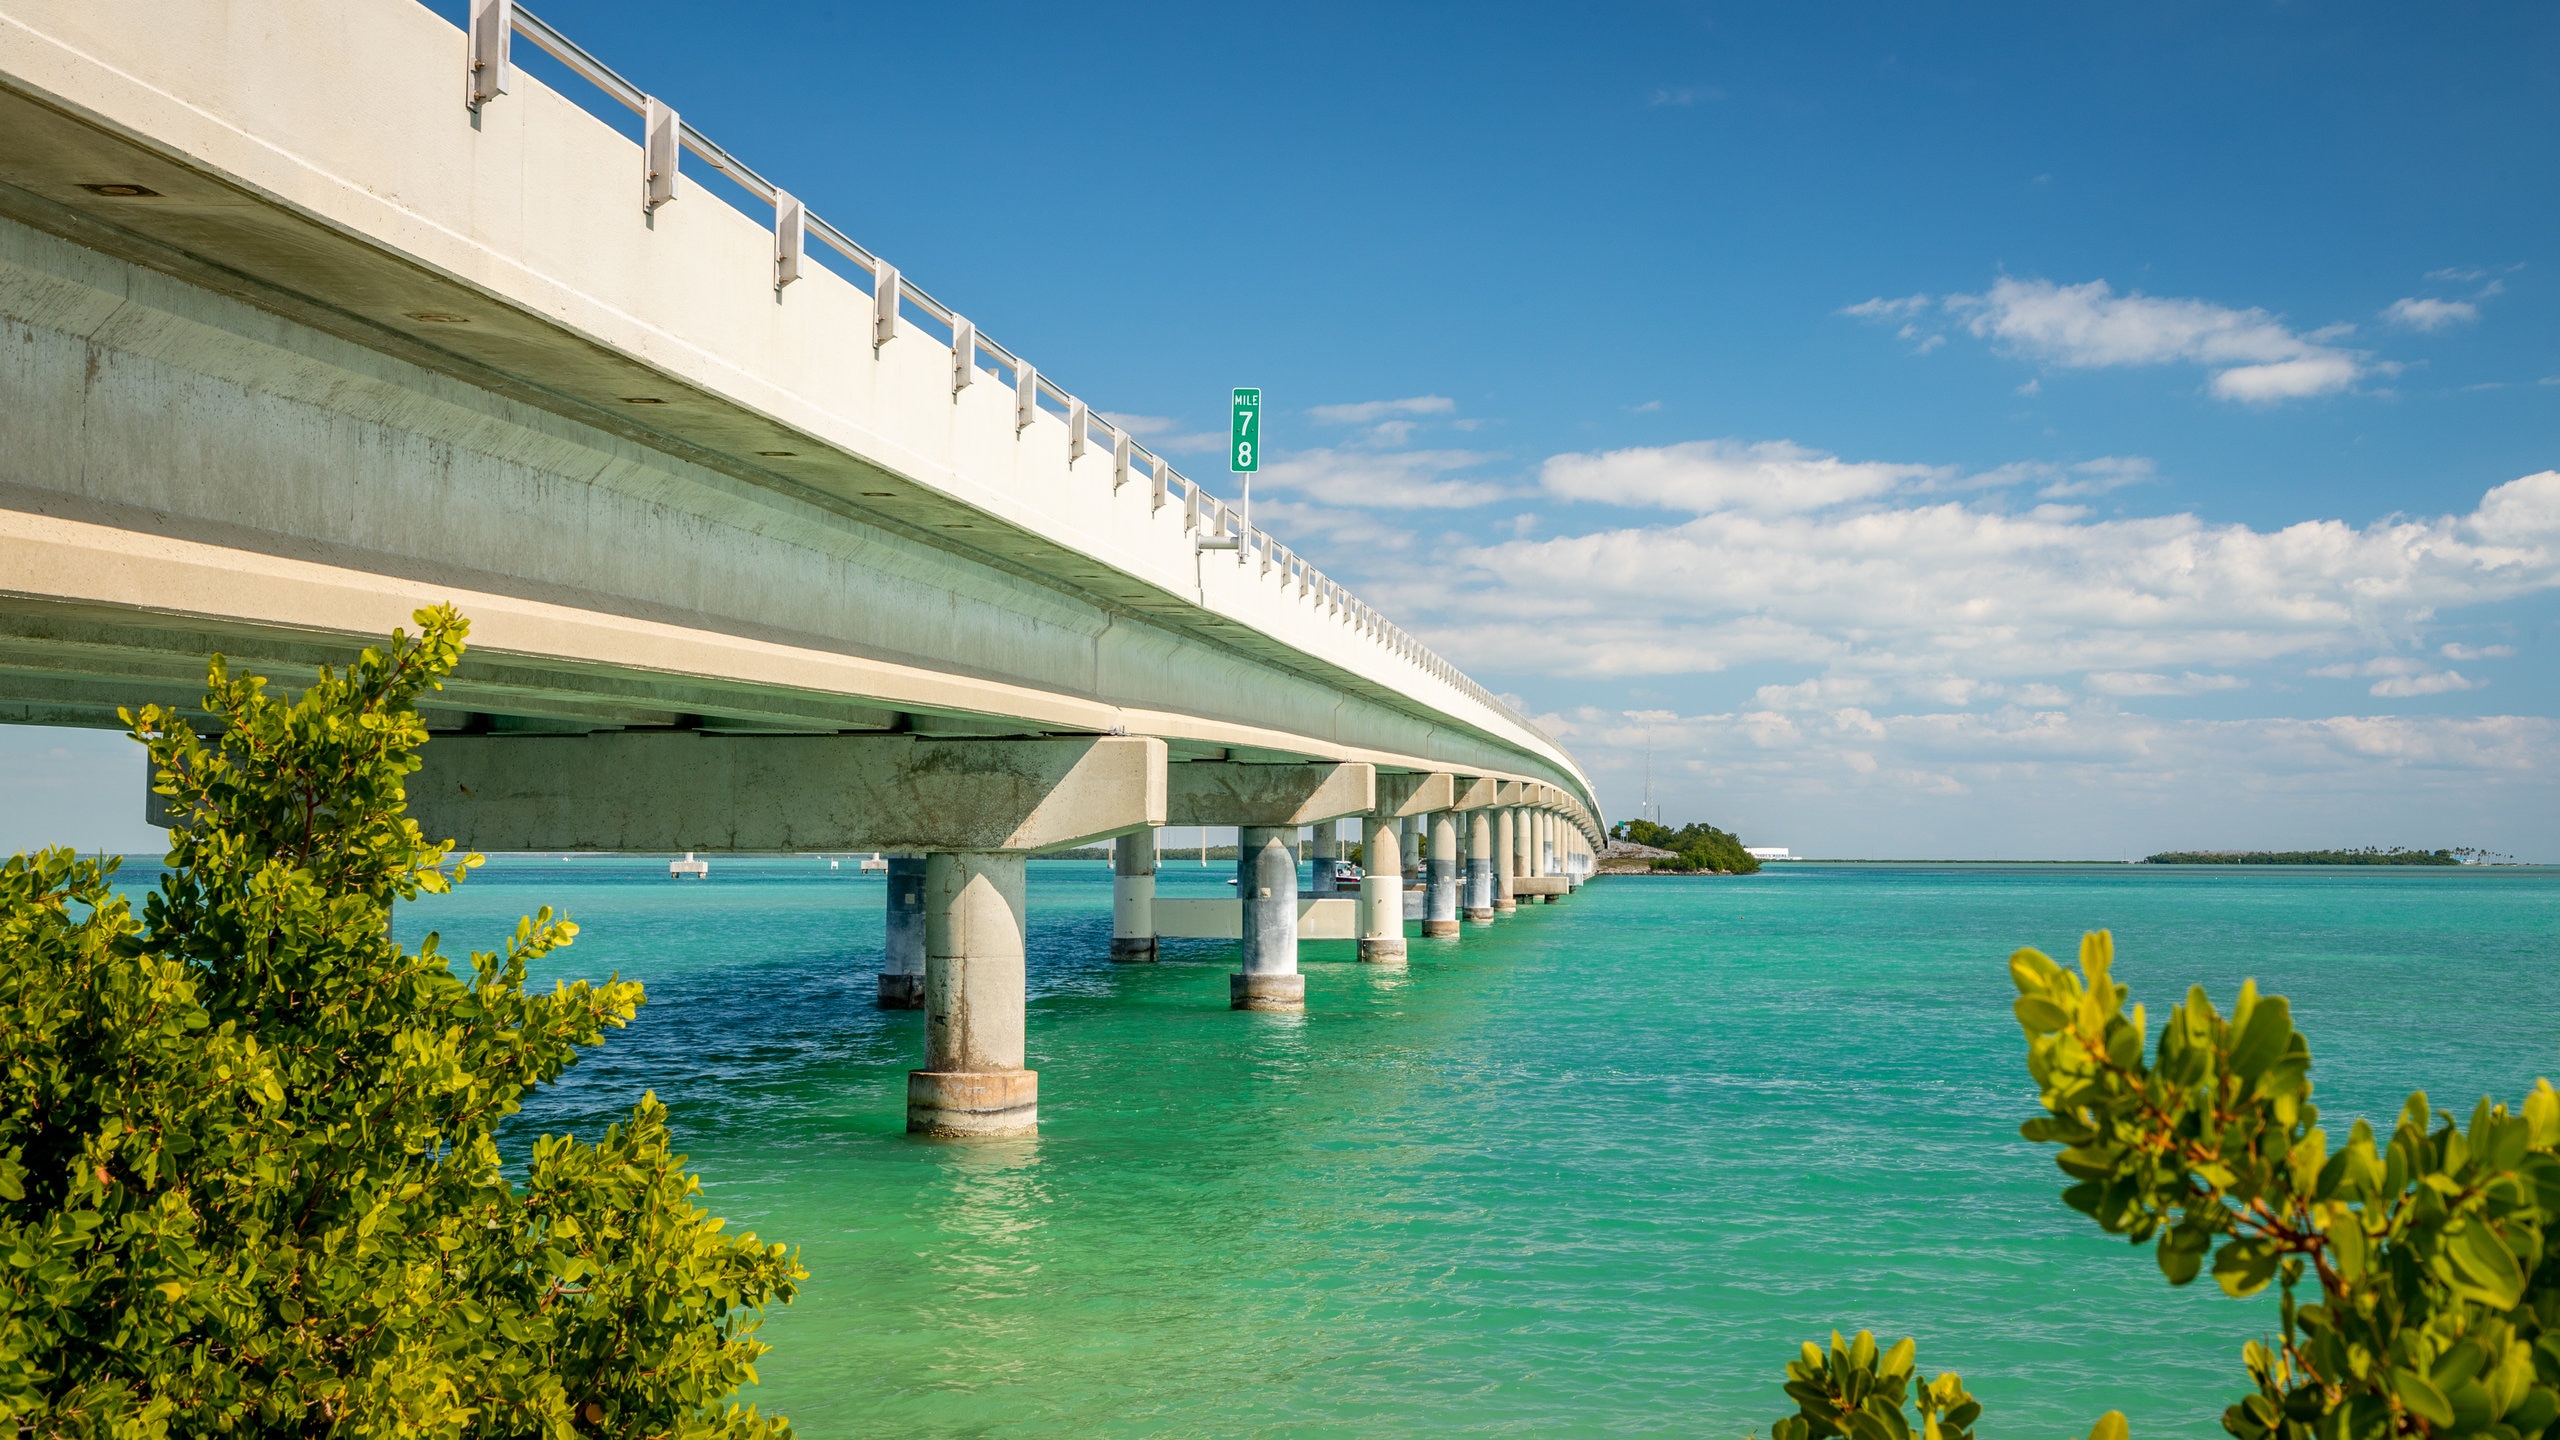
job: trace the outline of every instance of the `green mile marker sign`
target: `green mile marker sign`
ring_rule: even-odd
[[[1259,388],[1237,388],[1232,391],[1233,403],[1231,433],[1231,472],[1249,474],[1259,471],[1260,435],[1259,416],[1262,395]]]

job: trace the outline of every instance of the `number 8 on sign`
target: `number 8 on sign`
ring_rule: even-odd
[[[1233,401],[1231,433],[1231,471],[1248,474],[1257,472],[1260,448],[1259,419],[1261,393],[1258,388],[1237,388],[1232,391]]]

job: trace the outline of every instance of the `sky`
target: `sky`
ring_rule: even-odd
[[[2534,6],[2324,4],[1299,7],[754,6],[543,0],[537,12],[1196,477],[1220,475],[1228,388],[1263,387],[1268,465],[1254,487],[1256,519],[1543,723],[1590,771],[1612,818],[1660,809],[1819,857],[2122,858],[2167,848],[2462,846],[2560,862],[2560,255],[2558,11]],[[133,761],[96,736],[0,735],[0,846],[37,820],[119,844],[76,807],[45,809],[31,785]]]

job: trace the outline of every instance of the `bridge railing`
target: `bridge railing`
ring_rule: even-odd
[[[671,107],[623,77],[560,31],[511,0],[471,0],[467,102],[475,108],[508,92],[512,78],[511,37],[521,36],[642,119],[643,203],[647,210],[673,199],[680,150],[690,152],[774,212],[776,288],[796,282],[812,237],[867,274],[873,289],[873,344],[894,339],[911,313],[948,334],[954,391],[986,376],[1010,382],[1017,396],[1016,428],[1028,427],[1045,411],[1068,425],[1071,460],[1107,442],[1114,459],[1114,490],[1143,474],[1154,506],[1183,505],[1185,534],[1239,552],[1239,559],[1298,587],[1300,598],[1319,600],[1330,613],[1432,676],[1553,743],[1553,738],[1511,706],[1215,496],[1008,349],[979,333],[971,322],[693,127]]]

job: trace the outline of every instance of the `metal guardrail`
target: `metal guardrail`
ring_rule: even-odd
[[[1010,379],[1016,393],[1018,430],[1049,414],[1069,426],[1070,460],[1084,456],[1098,432],[1112,447],[1115,489],[1144,473],[1155,509],[1179,501],[1184,507],[1184,532],[1237,551],[1240,565],[1259,558],[1261,577],[1279,569],[1282,580],[1431,676],[1514,720],[1552,745],[1557,743],[1533,722],[1258,527],[1247,526],[1240,514],[1007,349],[984,336],[963,316],[937,299],[681,119],[673,108],[633,84],[558,30],[511,0],[471,0],[467,104],[474,109],[508,92],[512,78],[511,39],[518,34],[643,119],[643,209],[673,201],[680,149],[694,155],[775,211],[775,283],[777,290],[799,279],[807,240],[814,237],[870,276],[874,293],[873,344],[894,340],[910,307],[949,332],[954,391],[980,378]]]

